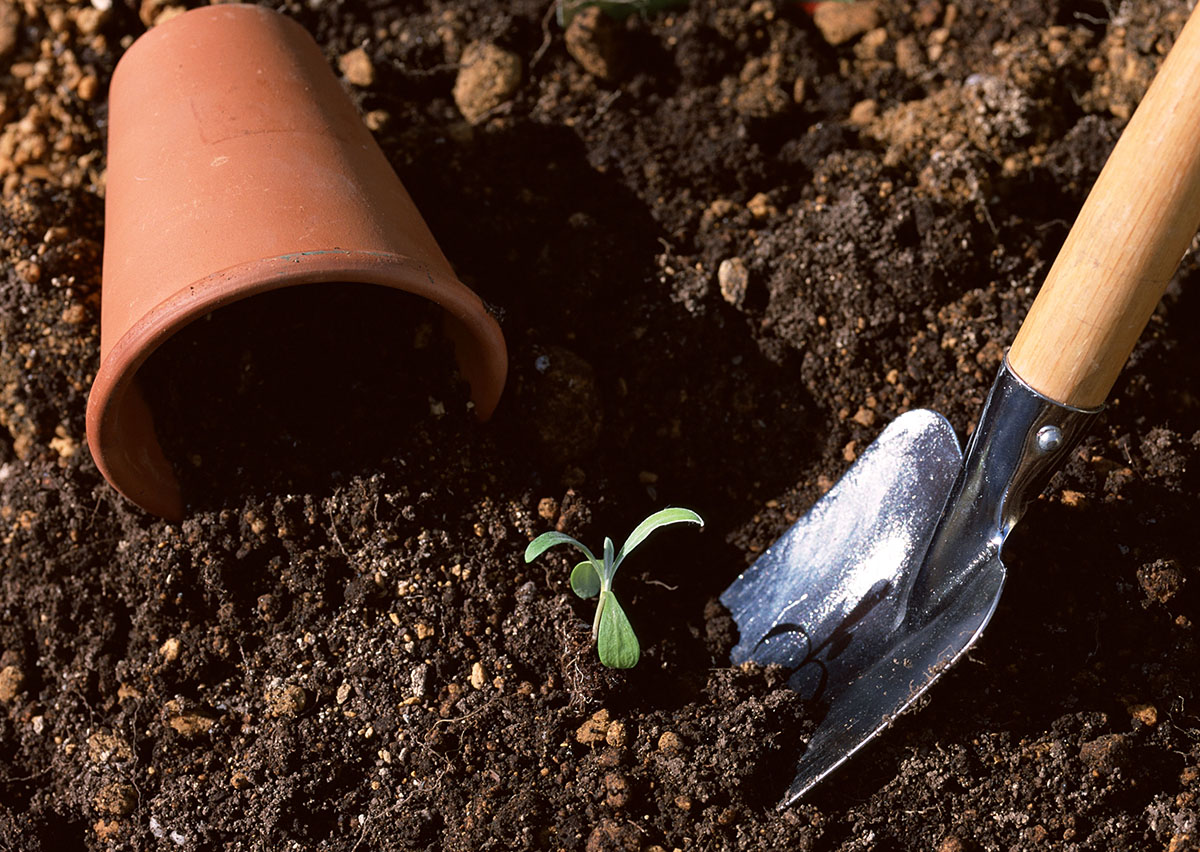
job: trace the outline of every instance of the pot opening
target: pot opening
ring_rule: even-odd
[[[322,283],[288,286],[224,306],[191,323],[158,348],[138,372],[138,380],[152,412],[159,440],[178,477],[184,502],[194,509],[216,508],[245,493],[281,493],[320,490],[343,481],[437,433],[445,416],[469,419],[469,388],[458,374],[452,346],[442,333],[443,312],[436,304],[392,288],[369,284]]]

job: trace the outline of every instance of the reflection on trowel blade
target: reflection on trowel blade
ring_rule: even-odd
[[[911,635],[902,629],[909,593],[963,461],[953,427],[937,412],[918,410],[900,416],[868,447],[842,479],[725,591],[721,598],[739,626],[740,640],[731,655],[734,664],[752,660],[762,665],[777,664],[790,671],[789,685],[801,694],[830,707],[809,744],[785,803],[791,802],[832,770],[918,696],[944,666],[942,651],[954,657],[972,641],[948,642],[939,617],[926,629]],[[993,583],[983,583],[979,592],[989,594]],[[975,593],[969,603],[978,606]]]

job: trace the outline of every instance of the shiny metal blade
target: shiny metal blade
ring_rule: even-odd
[[[902,619],[905,595],[923,556],[963,461],[954,430],[943,416],[927,409],[907,412],[890,424],[822,498],[723,593],[721,600],[736,620],[741,639],[730,655],[735,665],[751,659],[763,665],[778,664],[792,671],[788,684],[807,698],[825,701],[829,687],[845,683],[875,664],[890,647],[892,635]]]
[[[784,804],[790,803],[852,754],[924,689],[918,686],[911,698],[896,701],[894,696],[911,688],[911,675],[900,658],[904,679],[887,669],[900,646],[895,635],[903,623],[907,597],[963,461],[954,430],[942,415],[926,409],[906,412],[889,425],[824,496],[723,593],[721,599],[738,624],[741,639],[730,655],[735,664],[752,660],[762,665],[777,664],[790,671],[789,686],[809,699],[830,707],[800,761],[799,771]],[[913,636],[913,658],[926,659],[920,636]]]
[[[798,764],[797,773],[780,806],[785,806],[794,802],[887,727],[964,654],[973,646],[989,622],[999,600],[1006,574],[1003,563],[997,558],[980,567],[980,575],[930,622],[909,633],[899,632],[894,646],[871,666],[848,683],[835,684],[828,691],[829,711],[818,726]]]
[[[789,686],[827,709],[798,764],[798,773],[782,804],[789,805],[882,730],[976,642],[995,610],[1006,577],[1000,549],[1025,507],[1069,453],[1085,427],[1099,411],[1074,409],[1044,398],[1021,380],[1003,363],[964,458],[952,428],[939,414],[923,410],[906,413],[887,427],[837,484],[721,595],[740,629],[740,641],[731,654],[734,663],[778,664],[789,671]]]

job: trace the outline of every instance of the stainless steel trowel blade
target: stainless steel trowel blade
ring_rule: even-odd
[[[797,775],[782,804],[790,804],[882,730],[972,644],[990,618],[1003,583],[1004,570],[998,559],[976,569],[980,575],[936,616],[914,629],[905,616],[913,584],[964,460],[953,427],[937,412],[918,410],[906,413],[890,424],[825,495],[726,590],[721,599],[739,625],[740,641],[731,654],[734,663],[778,664],[791,671],[789,686],[828,708],[799,762]]]

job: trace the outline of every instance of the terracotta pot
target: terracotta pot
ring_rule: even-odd
[[[277,288],[315,282],[372,283],[418,294],[444,307],[461,372],[469,383],[478,415],[486,420],[498,402],[508,366],[501,330],[475,294],[459,282],[414,205],[307,31],[283,15],[250,5],[219,5],[193,10],[144,34],[126,53],[115,70],[111,86],[101,330],[101,364],[88,400],[88,444],[102,474],[126,497],[154,514],[177,520],[183,511],[179,485],[156,437],[152,416],[137,385],[137,370],[161,343],[192,321],[227,303]]]

